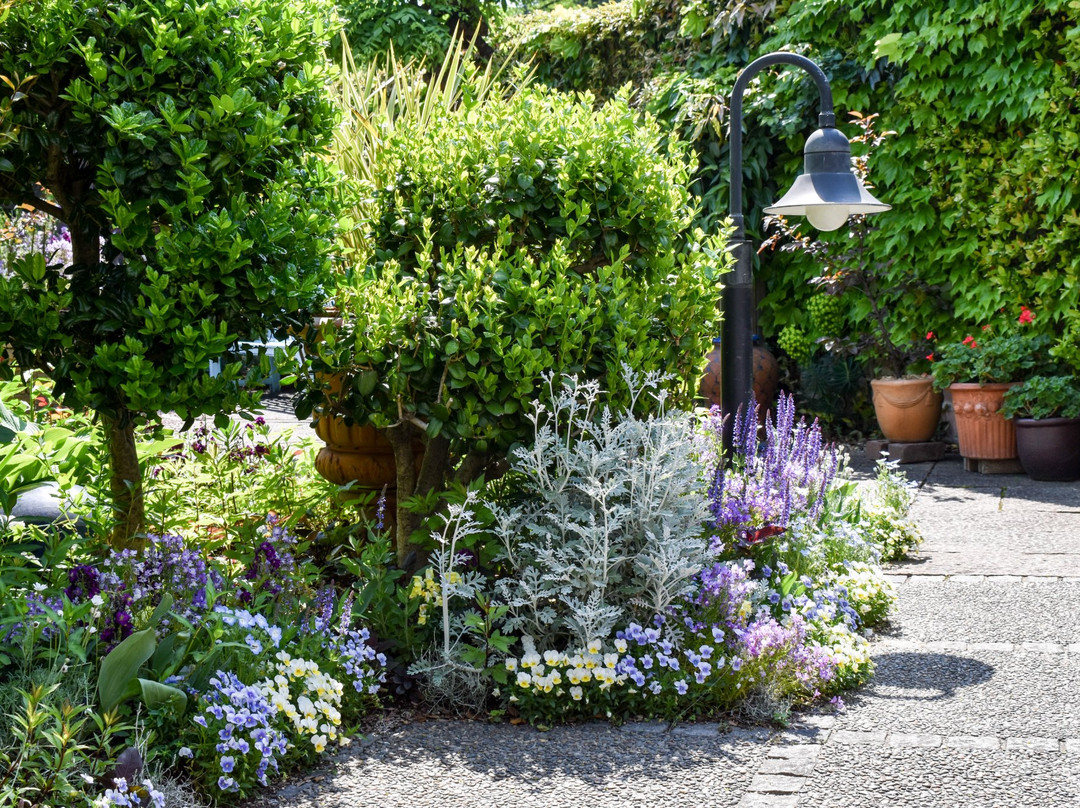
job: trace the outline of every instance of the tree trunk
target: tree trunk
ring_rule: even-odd
[[[115,522],[110,538],[110,544],[117,549],[140,548],[145,545],[145,537],[140,536],[145,526],[144,496],[134,434],[134,423],[129,413],[123,411],[116,417],[102,416],[110,459],[110,488]]]
[[[397,493],[395,546],[398,566],[410,572],[420,568],[426,560],[421,554],[421,548],[412,541],[412,536],[421,526],[430,513],[414,513],[406,507],[407,501],[416,496],[425,496],[440,489],[445,478],[449,455],[449,441],[443,437],[427,439],[422,464],[417,468],[412,444],[417,438],[414,427],[406,422],[386,429],[386,435],[393,448],[397,474]]]

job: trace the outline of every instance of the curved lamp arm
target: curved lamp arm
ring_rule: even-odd
[[[753,353],[754,313],[752,265],[742,209],[743,170],[742,161],[742,97],[751,79],[764,69],[776,65],[788,65],[802,68],[814,79],[820,94],[819,128],[836,127],[831,88],[823,71],[811,60],[793,53],[777,52],[756,59],[739,74],[732,93],[730,105],[730,215],[734,226],[731,241],[731,251],[735,259],[735,266],[730,278],[724,285],[722,300],[723,315],[721,349],[722,361],[722,403],[726,418],[723,430],[724,450],[730,452],[732,431],[737,413],[748,411],[753,405]]]
[[[817,85],[820,97],[819,128],[835,127],[835,119],[831,89],[826,76],[819,66],[809,59],[800,55],[786,52],[775,52],[756,59],[739,74],[734,86],[729,107],[730,122],[729,149],[731,172],[730,197],[730,215],[742,217],[743,210],[742,190],[743,186],[742,165],[742,117],[743,95],[751,80],[764,69],[776,65],[787,65],[800,67],[810,74]],[[736,239],[744,235],[741,221],[736,224]]]

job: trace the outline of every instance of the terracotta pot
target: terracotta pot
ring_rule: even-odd
[[[1000,412],[1004,393],[1016,383],[990,383],[983,385],[971,383],[958,383],[950,386],[956,422],[960,454],[969,459],[1001,460],[1017,458],[1016,435],[1014,423],[1004,418]]]
[[[934,391],[931,378],[877,379],[871,381],[874,408],[879,426],[885,438],[891,442],[906,443],[923,442],[931,440],[937,428],[940,418],[943,398],[942,394]]]
[[[780,379],[780,370],[778,361],[771,351],[763,345],[757,343],[753,348],[753,390],[758,410],[758,423],[764,423],[767,413],[775,409],[776,397]]]
[[[1015,419],[1017,445],[1020,461],[1026,473],[1033,479],[1048,481],[1071,481],[1080,479],[1080,418],[1052,418],[1048,419]]]
[[[699,383],[699,396],[709,405],[722,406],[722,369],[721,340],[717,337],[713,342],[713,347],[706,355],[707,363],[705,371]]]
[[[348,425],[344,417],[321,415],[315,423],[316,434],[328,444],[317,455],[315,463],[317,472],[331,482],[341,486],[353,480],[361,488],[379,488],[396,486],[396,467],[391,443],[375,428],[371,426]]]
[[[766,413],[774,407],[780,376],[779,363],[769,349],[761,345],[755,345],[753,349],[753,391],[758,410],[759,421],[763,421]],[[699,396],[710,405],[722,406],[722,370],[721,339],[713,339],[713,348],[706,356],[707,361],[706,370],[699,383]]]

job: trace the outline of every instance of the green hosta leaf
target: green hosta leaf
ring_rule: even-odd
[[[131,687],[140,669],[153,655],[156,645],[155,631],[151,627],[134,633],[117,645],[102,661],[98,681],[98,693],[102,711],[109,711],[126,698],[135,694]]]
[[[188,700],[187,695],[180,689],[173,686],[160,683],[156,681],[139,678],[138,683],[143,701],[150,710],[164,708],[178,715],[182,714],[186,708]]]

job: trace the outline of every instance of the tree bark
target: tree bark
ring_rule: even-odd
[[[386,435],[393,448],[397,475],[397,490],[395,546],[398,566],[410,572],[420,568],[426,559],[421,556],[421,548],[412,541],[412,536],[421,526],[430,513],[414,513],[405,506],[412,497],[425,496],[441,488],[446,475],[449,453],[449,441],[442,437],[430,438],[426,441],[423,459],[418,469],[414,449],[414,442],[418,437],[413,426],[408,423],[401,423],[386,429]]]
[[[110,544],[117,549],[141,549],[145,544],[145,536],[141,535],[145,526],[144,494],[134,435],[134,423],[129,413],[123,411],[116,417],[102,416],[110,460],[110,490],[115,521],[110,537]]]

